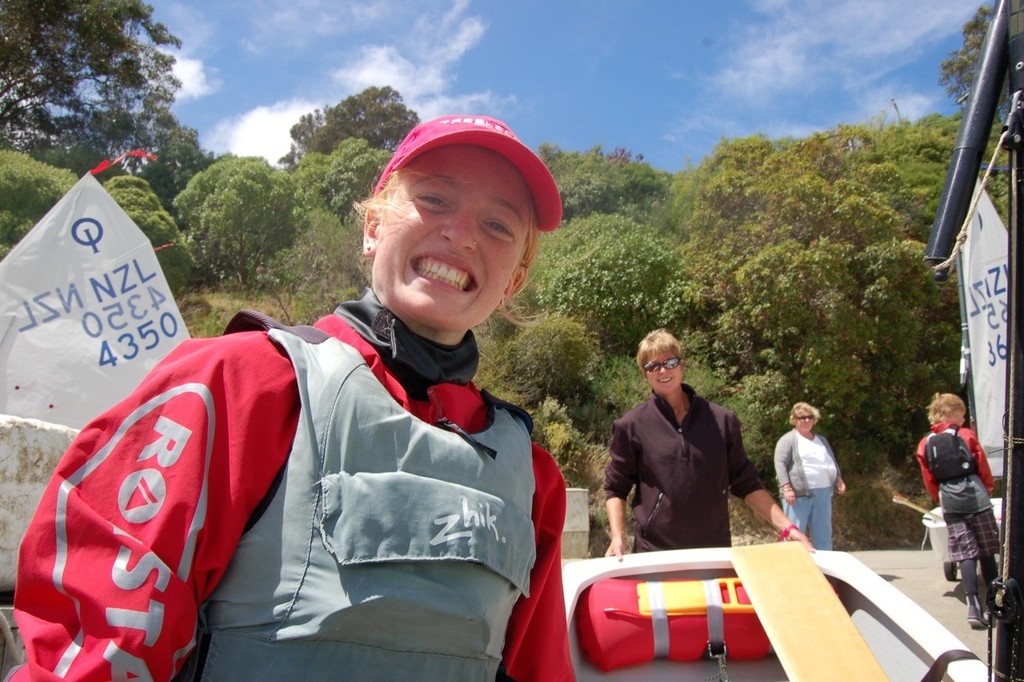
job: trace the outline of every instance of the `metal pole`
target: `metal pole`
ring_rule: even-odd
[[[943,262],[950,256],[955,238],[966,216],[997,109],[1000,92],[1006,77],[1007,67],[1007,38],[1008,0],[998,0],[991,22],[981,49],[974,80],[958,132],[944,187],[925,251],[925,260],[931,267]],[[949,272],[937,272],[934,278],[944,282]]]
[[[1009,322],[1008,326],[1007,421],[1004,461],[1006,488],[1003,513],[1003,545],[1002,578],[993,585],[990,598],[996,616],[994,628],[994,670],[997,680],[1020,680],[1022,672],[1021,603],[1020,585],[1024,585],[1024,539],[1017,526],[1024,518],[1024,495],[1020,494],[1024,472],[1024,401],[1019,393],[1024,386],[1024,350],[1022,346],[1024,287],[1021,266],[1024,262],[1024,242],[1021,238],[1024,216],[1020,202],[1024,188],[1024,125],[1021,95],[1024,91],[1024,0],[1011,0],[1007,12],[1009,59],[1009,89],[1012,101],[1007,142],[1011,158],[1010,215],[1008,262],[1010,285],[1008,293]]]

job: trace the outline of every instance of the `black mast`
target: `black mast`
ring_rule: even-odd
[[[958,132],[944,187],[925,253],[925,262],[934,267],[945,261],[951,253],[955,239],[967,214],[997,108],[1001,87],[1005,79],[1007,66],[1007,0],[997,0],[997,5],[980,53],[974,81]],[[935,274],[937,280],[945,280],[949,271],[942,271]]]

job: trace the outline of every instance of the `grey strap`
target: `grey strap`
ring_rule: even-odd
[[[720,585],[717,579],[703,581],[706,600],[708,631],[708,649],[712,656],[722,655],[725,650],[723,605]]]
[[[669,624],[662,581],[655,582],[647,582],[648,596],[651,612],[654,646],[654,658],[667,658],[669,653]]]

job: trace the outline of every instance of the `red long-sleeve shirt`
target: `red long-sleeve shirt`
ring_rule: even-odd
[[[133,677],[167,681],[177,672],[193,646],[198,610],[224,573],[246,525],[289,455],[300,406],[291,361],[261,331],[181,343],[128,397],[85,427],[61,460],[30,525],[20,549],[15,615],[26,646],[27,665],[15,673],[14,681],[56,679],[107,680]],[[564,482],[550,454],[534,444],[532,461],[537,486],[532,506],[538,557],[531,573],[531,597],[518,600],[508,625],[503,660],[509,674],[517,680],[572,680],[561,578],[560,537],[565,511]],[[409,398],[371,346],[360,338],[339,316],[329,316],[316,326],[358,348],[384,387],[414,415],[430,421],[438,405]],[[475,387],[440,384],[445,416],[472,433],[484,427],[485,405]]]

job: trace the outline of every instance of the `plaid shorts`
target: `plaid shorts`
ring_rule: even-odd
[[[989,509],[979,513],[966,516],[956,515],[947,520],[948,552],[950,561],[958,561],[996,555],[999,551],[999,532],[993,511]]]

